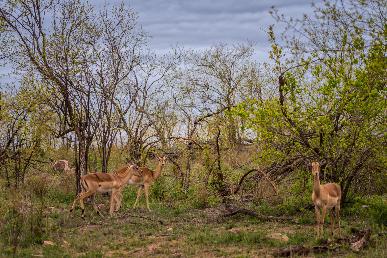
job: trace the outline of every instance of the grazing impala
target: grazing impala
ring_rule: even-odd
[[[53,167],[54,170],[62,172],[66,172],[70,170],[71,170],[69,165],[69,161],[65,160],[59,160],[55,162],[52,167]]]
[[[109,214],[112,215],[117,206],[118,199],[117,198],[117,192],[121,189],[135,176],[140,177],[141,173],[137,165],[127,165],[112,173],[92,173],[85,175],[81,177],[81,181],[82,191],[75,199],[70,210],[71,213],[75,206],[76,201],[79,200],[82,211],[82,218],[84,218],[84,205],[83,200],[88,197],[92,196],[98,192],[112,192],[111,197]],[[103,216],[102,215],[96,206],[93,198],[93,207],[99,215]]]
[[[335,183],[328,183],[320,186],[319,172],[320,174],[320,164],[317,162],[312,162],[312,173],[314,177],[314,183],[312,197],[313,202],[315,206],[315,211],[317,226],[317,237],[323,234],[323,229],[324,221],[326,214],[328,208],[330,210],[331,230],[332,235],[333,235],[335,215],[338,222],[338,226],[340,231],[340,222],[339,218],[341,195],[341,189],[339,185]],[[335,208],[335,213],[334,215],[333,208]],[[322,213],[320,217],[320,209]]]
[[[141,175],[134,175],[129,179],[128,184],[138,185],[139,187],[136,200],[132,208],[136,208],[142,193],[142,190],[144,190],[146,199],[146,203],[148,211],[152,211],[149,207],[149,188],[160,175],[164,165],[165,165],[167,158],[167,157],[163,156],[165,157],[157,157],[158,161],[158,163],[154,171],[146,167],[140,167],[140,171]],[[117,197],[115,198],[118,200],[118,204],[116,205],[116,209],[117,211],[120,207],[122,198],[121,190],[115,193]]]

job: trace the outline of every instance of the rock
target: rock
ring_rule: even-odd
[[[166,230],[168,231],[172,231],[173,229],[174,228],[170,227]]]
[[[287,242],[289,241],[289,237],[287,235],[280,233],[272,233],[266,236],[272,239],[278,240],[283,242]]]
[[[148,251],[153,252],[157,249],[158,249],[160,244],[158,243],[153,243],[155,244],[151,244],[147,246]]]
[[[48,245],[53,246],[56,244],[53,242],[48,240],[44,240],[46,241],[43,241],[43,245]]]
[[[232,228],[227,231],[234,233],[239,233],[245,230],[242,228]]]

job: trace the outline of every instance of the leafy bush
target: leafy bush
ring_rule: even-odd
[[[385,199],[379,197],[375,197],[372,199],[370,199],[370,204],[369,202],[370,208],[370,212],[371,218],[373,222],[379,225],[387,226],[387,203]]]
[[[363,218],[369,220],[379,226],[387,226],[387,202],[385,196],[372,196],[363,198],[357,197],[353,198],[345,208],[344,210],[344,214],[349,215],[355,215]]]
[[[41,244],[43,241],[48,229],[46,227],[46,219],[44,211],[46,198],[48,189],[47,180],[41,177],[32,177],[24,187],[23,191],[20,189],[15,190],[11,189],[4,189],[3,193],[4,199],[2,206],[2,213],[0,218],[1,222],[0,230],[1,240],[5,248],[11,248],[14,255],[15,255],[19,247],[27,247],[33,244]]]

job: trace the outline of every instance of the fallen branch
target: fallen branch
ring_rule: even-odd
[[[348,242],[351,246],[351,250],[357,252],[366,246],[369,241],[371,233],[371,229],[367,229],[365,230],[359,231],[354,235],[350,236],[346,238],[339,238],[334,241],[326,241],[323,245],[308,247],[300,245],[288,247],[283,249],[280,249],[273,253],[274,256],[281,257],[287,257],[297,255],[304,255],[321,253],[330,252],[335,252],[344,246],[348,245]]]
[[[264,179],[270,183],[276,195],[278,195],[278,190],[275,184],[274,183],[264,171],[259,169],[251,169],[244,174],[239,181],[237,186],[233,193],[233,194],[237,194],[241,188],[242,185],[246,177],[253,172],[257,172],[256,173],[261,175]]]

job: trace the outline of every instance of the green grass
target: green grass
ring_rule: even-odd
[[[173,256],[192,257],[222,256],[239,257],[258,257],[270,254],[276,249],[296,245],[314,246],[320,243],[315,239],[314,226],[314,215],[312,211],[302,210],[297,212],[292,208],[291,212],[298,223],[265,222],[248,216],[240,215],[221,219],[221,211],[216,208],[211,208],[209,202],[204,206],[197,206],[195,198],[170,200],[160,200],[151,196],[151,204],[152,212],[148,212],[145,207],[145,201],[142,197],[139,209],[132,209],[136,194],[136,188],[128,188],[124,193],[123,204],[121,210],[111,218],[107,216],[108,212],[108,198],[98,195],[96,202],[104,205],[100,208],[106,217],[102,218],[96,214],[90,204],[86,204],[86,220],[81,219],[79,208],[71,215],[68,210],[73,197],[69,194],[50,194],[46,202],[46,208],[44,212],[44,229],[43,240],[53,241],[54,245],[46,245],[32,241],[30,245],[20,246],[17,251],[17,257],[30,257],[34,256],[55,257],[135,257],[144,256],[169,257]],[[347,247],[343,248],[340,253],[343,257],[385,257],[387,235],[376,236],[376,232],[386,232],[383,223],[376,225],[373,218],[357,213],[353,216],[344,211],[342,221],[343,236],[350,236],[352,227],[362,229],[369,226],[373,227],[374,232],[368,247],[359,253],[354,253]],[[250,207],[263,214],[285,216],[278,211],[274,212],[276,207],[264,203],[257,206]],[[0,257],[9,257],[13,255],[12,248],[0,242]],[[271,238],[272,233],[278,233],[289,238],[287,242]],[[329,238],[329,223],[327,218],[325,227],[326,233],[322,242]],[[375,201],[377,206],[381,201]]]

